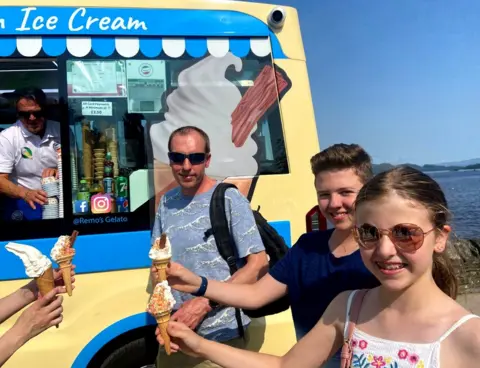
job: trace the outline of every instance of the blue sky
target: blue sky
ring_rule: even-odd
[[[376,163],[382,162],[401,163],[409,162],[418,164],[447,162],[480,157],[480,1],[472,0],[439,1],[415,0],[284,0],[266,2],[292,6],[298,9],[306,54],[321,148],[338,142],[359,143],[367,149]]]

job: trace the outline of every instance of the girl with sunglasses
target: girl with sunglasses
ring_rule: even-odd
[[[451,265],[444,254],[449,232],[447,203],[444,194],[438,184],[426,174],[409,167],[399,167],[380,174],[369,181],[358,194],[355,213],[356,225],[354,233],[360,247],[362,259],[367,268],[377,277],[381,285],[375,289],[350,291],[338,295],[328,307],[322,318],[312,330],[283,357],[279,357],[235,349],[202,339],[182,324],[171,322],[168,331],[173,338],[173,348],[192,355],[205,357],[223,367],[229,368],[292,367],[312,368],[321,366],[343,345],[343,367],[403,368],[407,367],[426,368],[477,366],[480,359],[480,318],[470,313],[454,301],[457,293],[457,281]]]

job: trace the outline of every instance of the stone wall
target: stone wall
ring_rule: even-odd
[[[461,294],[469,294],[480,293],[480,239],[451,239],[447,247],[447,253],[453,263],[458,275],[460,285],[459,292]]]

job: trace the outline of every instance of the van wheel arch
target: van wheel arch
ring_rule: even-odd
[[[89,363],[86,368],[140,368],[155,364],[156,358],[158,353],[159,345],[155,337],[155,331],[156,325],[152,325],[143,327],[126,332],[107,343],[97,352]]]

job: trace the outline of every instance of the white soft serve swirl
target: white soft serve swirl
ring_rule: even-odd
[[[176,129],[189,124],[200,128],[206,132],[210,139],[211,143],[212,156],[210,166],[206,171],[208,175],[219,178],[242,176],[254,176],[259,168],[253,156],[257,151],[257,145],[250,136],[242,147],[236,148],[232,142],[232,136],[231,115],[240,102],[242,97],[238,88],[225,77],[226,69],[233,64],[237,72],[242,71],[242,60],[230,53],[221,58],[210,56],[200,61],[189,68],[182,71],[179,76],[179,86],[167,99],[168,111],[165,115],[165,121],[152,125],[150,132],[155,159],[168,165],[168,141],[170,134]],[[251,134],[256,130],[256,124],[252,129]]]

